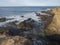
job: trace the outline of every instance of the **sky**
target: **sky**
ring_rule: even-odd
[[[60,6],[60,0],[0,0],[0,6]]]

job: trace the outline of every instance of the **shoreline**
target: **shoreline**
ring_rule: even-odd
[[[54,33],[57,30],[54,28],[52,29],[52,28],[49,28],[51,26],[52,27],[52,26],[55,26],[56,27],[55,25],[52,25],[56,23],[57,24],[60,26],[59,24],[60,22],[59,21],[55,22],[55,20],[54,20],[56,17],[57,16],[57,18],[59,20],[60,18],[59,18],[60,16],[58,17],[56,13],[57,12],[60,14],[59,11],[57,11],[55,10],[55,8],[53,10],[41,11],[41,12],[35,12],[30,14],[30,13],[23,16],[21,16],[20,17],[18,16],[18,17],[15,17],[11,19],[10,17],[9,21],[6,21],[5,18],[0,19],[1,21],[0,23],[1,23],[5,21],[8,22],[8,23],[5,24],[6,26],[4,27],[4,25],[2,27],[0,27],[0,40],[1,40],[2,37],[2,43],[1,43],[2,45],[7,45],[8,44],[9,45],[11,43],[11,44],[17,44],[20,45],[20,44],[22,45],[21,43],[23,43],[23,45],[26,44],[26,45],[42,44],[42,45],[45,45],[45,44],[49,45],[50,43],[51,45],[60,44],[59,41],[60,41],[59,39],[60,39],[59,37],[60,37],[60,36],[57,35],[57,38],[55,36],[54,34],[60,34],[60,33],[57,32],[57,33]],[[53,29],[55,29],[55,30],[53,31]],[[55,23],[52,22],[55,22]],[[18,24],[15,24],[18,23]],[[60,29],[60,28],[57,28]],[[50,36],[53,35],[53,36]],[[52,24],[50,25],[50,24]],[[59,27],[57,26],[57,27]],[[47,31],[45,32],[45,31]],[[50,35],[48,36],[48,35]],[[53,37],[51,38],[51,37]],[[57,39],[57,38],[59,38]],[[58,9],[59,10],[59,9]],[[56,12],[55,12],[56,11]],[[4,20],[3,19],[4,19]],[[10,21],[10,22],[9,22]],[[53,32],[53,33],[52,32]],[[55,39],[56,39],[56,40]],[[0,41],[1,42],[1,41]],[[17,42],[16,41],[17,41]],[[52,42],[51,42],[52,41]],[[7,43],[6,43],[7,42]],[[16,43],[15,42],[16,42]]]

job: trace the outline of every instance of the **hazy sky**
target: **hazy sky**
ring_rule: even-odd
[[[0,6],[60,6],[60,0],[0,0]]]

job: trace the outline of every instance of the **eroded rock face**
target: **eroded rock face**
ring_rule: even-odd
[[[37,18],[41,20],[41,22],[44,22],[44,26],[45,28],[51,23],[54,16],[54,15],[47,14],[44,12],[46,14],[41,14],[37,16],[40,18]]]
[[[25,30],[29,30],[33,29],[33,25],[31,24],[35,21],[30,18],[20,23],[19,24],[17,27],[19,29]]]
[[[6,21],[6,18],[0,18],[0,22],[2,22]]]
[[[51,12],[55,14],[54,15],[50,24],[49,23],[45,30],[45,34],[48,40],[49,40],[48,43],[49,41],[48,45],[60,45],[60,8],[55,8],[54,10],[53,8]],[[52,14],[51,13],[51,15],[52,15]]]
[[[23,37],[19,36],[13,36],[15,37],[10,36],[10,37],[1,38],[0,41],[0,45],[32,45],[31,41]]]
[[[54,8],[52,12],[55,14],[52,20],[51,24],[49,24],[45,31],[46,33],[46,35],[56,35],[54,34],[60,35],[60,8],[55,8],[55,10]]]

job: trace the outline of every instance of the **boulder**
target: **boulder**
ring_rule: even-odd
[[[25,16],[20,16],[23,17]]]
[[[20,24],[16,27],[19,29],[25,30],[29,30],[33,29],[33,25],[31,24],[35,21],[33,19],[29,18],[29,19],[22,21],[24,22],[18,23]]]
[[[7,27],[0,27],[0,33],[1,37],[3,35],[10,36],[12,36],[15,35],[13,36],[18,35],[20,34],[20,31],[15,28]]]
[[[32,45],[31,41],[23,37],[19,36],[8,36],[10,37],[1,38],[0,41],[0,45]]]
[[[6,21],[6,18],[0,18],[0,22],[2,22]]]
[[[17,28],[17,24],[16,26],[15,22],[10,22],[6,24],[8,28],[9,27]]]
[[[7,36],[4,34],[0,34],[0,38],[5,38]]]

